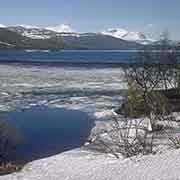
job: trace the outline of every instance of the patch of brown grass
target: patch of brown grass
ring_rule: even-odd
[[[0,176],[4,175],[9,174],[20,171],[21,170],[23,166],[14,164],[12,163],[7,163],[5,164],[1,164],[0,167]]]

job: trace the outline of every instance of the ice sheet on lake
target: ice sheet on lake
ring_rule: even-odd
[[[121,98],[121,94],[125,88],[125,83],[122,82],[123,78],[123,73],[121,68],[91,68],[63,67],[34,66],[25,66],[19,64],[15,65],[0,65],[0,94],[0,110],[7,111],[19,108],[27,108],[33,105],[47,105],[53,107],[64,107],[83,110],[93,113],[102,109],[110,109],[120,103]]]

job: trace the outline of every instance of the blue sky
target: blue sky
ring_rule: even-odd
[[[19,24],[25,24],[45,26],[52,25],[66,24],[71,25],[74,30],[82,32],[93,31],[101,31],[105,29],[115,27],[122,28],[133,31],[140,31],[152,34],[158,34],[164,30],[168,29],[173,39],[180,39],[180,0],[1,0],[0,9],[0,24],[10,25]]]

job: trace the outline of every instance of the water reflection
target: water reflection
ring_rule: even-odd
[[[15,161],[17,156],[17,147],[21,144],[23,143],[23,139],[22,135],[18,130],[18,129],[13,126],[8,120],[7,116],[1,115],[0,116],[0,163],[6,163],[11,161]]]
[[[23,138],[23,142],[17,146],[16,152],[17,162],[21,163],[25,163],[34,160],[57,154],[64,151],[78,147],[82,146],[88,137],[90,133],[91,129],[93,125],[93,122],[87,114],[83,112],[73,110],[59,109],[52,109],[45,107],[34,107],[25,111],[17,111],[8,113],[7,118],[8,116],[8,122],[18,130],[21,134]]]

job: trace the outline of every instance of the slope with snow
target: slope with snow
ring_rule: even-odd
[[[1,176],[0,180],[179,180],[180,174],[180,159],[179,150],[170,151],[162,154],[152,155],[140,157],[129,159],[120,159],[118,160],[111,157],[90,152],[80,149],[75,150],[44,159],[33,162],[25,166],[25,167],[21,172],[12,174],[11,175]]]
[[[53,27],[41,27],[30,25],[18,25],[6,27],[8,28],[6,29],[16,32],[21,35],[32,39],[49,39],[54,37],[65,36],[74,36],[79,37],[79,34],[74,32],[70,26],[62,24],[62,25],[57,26]]]
[[[54,34],[54,33],[48,30],[42,29],[44,28],[39,28],[35,26],[23,25],[20,25],[16,26],[12,26],[8,27],[8,31],[9,30],[16,32],[21,35],[32,39],[47,39],[51,38]]]
[[[107,35],[117,38],[129,41],[134,41],[138,43],[145,44],[152,43],[154,40],[147,37],[142,33],[140,32],[129,32],[123,29],[109,29],[106,31],[101,32],[101,34]]]

